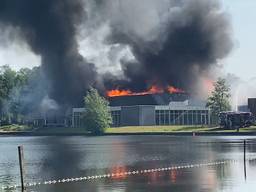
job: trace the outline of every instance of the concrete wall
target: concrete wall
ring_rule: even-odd
[[[140,125],[144,125],[147,126],[152,125],[156,125],[155,118],[155,106],[140,106]]]
[[[249,98],[248,101],[248,107],[250,110],[251,113],[252,111],[253,115],[256,115],[256,98]]]
[[[139,114],[140,114],[139,110],[139,106],[122,106],[121,109],[121,120],[120,125],[123,126],[138,126],[139,124]]]
[[[131,126],[148,125],[155,125],[155,107],[153,106],[125,106],[121,107],[121,126]]]

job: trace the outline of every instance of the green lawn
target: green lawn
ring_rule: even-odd
[[[198,127],[194,126],[127,126],[129,127],[124,127],[108,128],[106,132],[109,133],[131,133],[154,132],[196,132],[209,131],[213,129],[216,129],[216,127],[211,128],[199,126]]]
[[[216,127],[211,127],[193,126],[131,126],[127,127],[124,127],[108,128],[106,132],[107,133],[146,133],[163,132],[167,132],[165,133],[172,132],[236,132],[236,130],[227,130]],[[243,132],[256,132],[256,127],[254,126],[255,127],[245,128],[241,128],[240,131]]]
[[[0,126],[0,132],[10,132],[25,131],[31,131],[31,127],[30,127],[26,125],[22,125],[12,124],[14,125],[10,125]]]
[[[243,128],[239,131],[244,132],[256,132],[256,126],[252,126],[252,127]]]
[[[210,128],[206,127],[184,126],[130,126],[128,127],[122,127],[108,128],[106,131],[106,133],[139,133],[158,132],[198,132],[216,130],[216,127]],[[58,134],[80,134],[78,133],[84,134],[88,133],[85,129],[81,128],[61,128],[55,127],[57,128],[43,128],[36,130],[37,133],[41,133]]]
[[[108,128],[105,133],[118,133],[122,134],[123,133],[154,133],[161,132],[165,133],[186,132],[213,132],[211,133],[218,132],[236,132],[236,130],[227,130],[221,129],[217,127],[212,127],[192,126],[130,126],[126,127],[120,127]],[[87,134],[88,132],[83,128],[76,128],[58,127],[54,127],[35,129],[31,129],[30,127],[22,125],[10,125],[6,126],[0,126],[0,132],[8,132],[29,131],[33,131],[37,133],[50,134]],[[241,127],[240,132],[256,132],[256,126],[251,126],[253,127],[246,128],[242,128]]]

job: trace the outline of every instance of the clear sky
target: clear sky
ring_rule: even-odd
[[[234,39],[235,46],[232,52],[224,62],[225,64],[225,71],[228,73],[232,73],[240,77],[245,80],[248,80],[256,76],[256,62],[255,58],[256,54],[256,37],[255,39],[256,33],[256,0],[221,0],[223,4],[224,9],[230,14],[233,27],[233,31]]]
[[[226,10],[230,14],[230,18],[233,26],[233,33],[235,46],[231,54],[223,61],[224,65],[224,71],[227,73],[232,73],[240,77],[244,80],[248,80],[256,76],[256,63],[255,59],[256,53],[256,38],[255,40],[256,32],[256,0],[219,0],[222,2],[224,10]],[[13,68],[18,69],[22,67],[31,67],[40,64],[40,57],[35,55],[29,51],[26,46],[18,47],[13,44],[6,46],[0,45],[0,65],[9,64]],[[20,63],[17,66],[17,60]]]

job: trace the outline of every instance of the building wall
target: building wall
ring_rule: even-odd
[[[156,110],[156,117],[155,115],[156,121],[156,125],[205,125],[210,124],[210,115],[208,110]]]
[[[112,121],[112,127],[119,127],[121,124],[121,110],[113,110],[115,111],[111,111]]]
[[[122,107],[121,108],[121,116],[120,125],[123,126],[141,126],[146,125],[144,126],[151,125],[155,125],[155,106],[124,106]]]
[[[256,116],[256,98],[249,98],[248,101],[248,107],[251,113],[253,113],[254,116]]]
[[[85,127],[85,122],[83,118],[83,113],[81,112],[74,112],[73,114],[72,123],[72,127],[80,128]]]
[[[248,107],[248,105],[241,105],[237,107],[238,109],[238,111],[243,112],[250,112],[250,111]]]
[[[72,117],[72,127],[78,128],[82,128],[85,127],[86,123],[83,117],[85,110],[84,108],[73,108]],[[121,116],[120,118],[121,108],[119,107],[113,107],[109,110],[111,111],[112,121],[113,122],[112,125],[114,127],[119,127],[120,125]]]
[[[210,110],[204,107],[192,106],[176,106],[164,105],[162,106],[130,106],[114,107],[110,107],[113,122],[112,127],[129,126],[137,126],[158,125],[205,125],[210,124]],[[87,123],[83,121],[82,116],[84,109],[82,108],[73,109],[73,127],[81,127]]]
[[[123,126],[138,126],[140,123],[140,110],[139,106],[122,106],[121,109],[121,121],[120,125]]]
[[[144,126],[156,125],[155,118],[155,106],[140,106],[140,114],[139,125]]]

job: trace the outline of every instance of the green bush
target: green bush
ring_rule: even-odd
[[[112,121],[111,114],[108,108],[109,103],[105,98],[100,96],[97,90],[93,88],[90,88],[90,89],[87,93],[86,97],[84,98],[85,106],[85,112],[84,116],[86,129],[88,131],[94,135],[100,135],[104,133],[107,128],[111,126]]]

